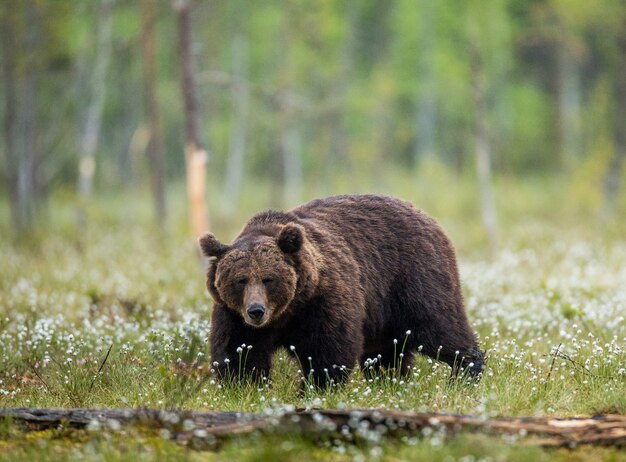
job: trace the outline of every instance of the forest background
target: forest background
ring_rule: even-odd
[[[603,227],[619,224],[626,211],[623,168],[626,150],[626,5],[621,1],[546,0],[462,2],[452,0],[336,1],[162,1],[93,0],[77,2],[48,0],[4,1],[0,3],[2,27],[2,88],[0,114],[3,125],[0,161],[2,234],[14,230],[18,236],[54,231],[81,239],[89,223],[124,227],[155,224],[168,233],[197,234],[208,227],[231,238],[251,211],[292,206],[310,198],[345,192],[381,192],[398,195],[443,219],[462,248],[496,248],[503,228],[540,219],[566,226],[576,223]],[[191,138],[203,155],[199,169],[208,169],[207,198],[211,217],[189,228],[184,196],[186,144],[189,148],[188,119],[196,126]],[[191,106],[186,105],[181,88],[185,66],[192,71]],[[185,64],[185,45],[190,53]]]

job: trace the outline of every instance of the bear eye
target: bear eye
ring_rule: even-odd
[[[262,281],[262,283],[266,286],[270,285],[275,281],[271,278],[264,278]]]
[[[246,285],[247,283],[247,279],[245,278],[241,278],[236,282],[237,286],[242,287]]]

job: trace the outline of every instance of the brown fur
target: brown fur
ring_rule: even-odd
[[[344,379],[358,361],[362,367],[369,357],[368,369],[399,367],[404,374],[411,364],[413,353],[417,351],[450,364],[455,371],[465,367],[475,376],[483,369],[483,357],[467,319],[463,304],[454,249],[443,231],[434,220],[408,203],[391,197],[370,195],[354,195],[315,200],[287,212],[268,211],[257,214],[251,219],[231,245],[224,245],[208,234],[199,241],[204,254],[215,259],[208,272],[207,285],[214,301],[210,341],[213,361],[221,375],[253,377],[269,376],[273,351],[282,346],[299,359],[305,374],[321,386]],[[239,363],[237,350],[243,343],[253,348],[242,353],[246,358],[243,374],[236,370]],[[263,319],[256,324],[247,311],[252,305],[265,308]],[[404,358],[399,359],[404,344]]]

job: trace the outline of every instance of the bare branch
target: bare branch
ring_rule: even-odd
[[[89,387],[89,392],[91,392],[96,380],[103,368],[107,361],[113,346],[113,344],[111,344],[106,354],[104,359],[101,364]]]

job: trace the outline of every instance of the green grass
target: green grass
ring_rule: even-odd
[[[391,192],[411,200],[410,190],[429,204],[424,208],[442,221],[460,250],[461,272],[469,316],[488,355],[487,369],[480,384],[449,383],[449,367],[420,356],[408,377],[385,376],[367,379],[355,371],[347,384],[324,392],[309,390],[301,394],[298,366],[280,351],[275,358],[272,386],[221,385],[209,375],[207,340],[210,327],[210,304],[194,245],[186,237],[185,207],[180,206],[180,189],[173,190],[173,210],[165,237],[151,230],[145,196],[112,196],[97,200],[90,212],[91,226],[79,240],[72,229],[72,200],[52,198],[49,226],[33,236],[0,240],[0,407],[150,407],[263,412],[280,407],[376,408],[463,413],[485,416],[524,415],[533,416],[626,413],[626,243],[618,231],[622,220],[600,225],[574,206],[559,208],[562,179],[506,183],[510,201],[501,203],[502,249],[491,259],[487,255],[468,180],[460,179],[456,186],[429,192],[428,182],[412,191],[408,177],[397,177]],[[254,437],[228,443],[218,452],[193,451],[152,434],[47,431],[27,434],[0,424],[0,459],[21,460],[36,458],[130,460],[158,459],[259,460],[351,460],[357,458],[450,460],[468,456],[501,460],[558,459],[625,460],[611,449],[543,450],[492,438],[466,435],[443,442],[432,438],[380,442],[362,447],[301,440],[276,441]],[[264,194],[246,196],[234,218],[216,208],[213,218],[219,235],[228,241],[251,212],[263,208]],[[447,172],[439,172],[442,181],[452,184]],[[0,232],[9,236],[8,223],[2,222]],[[567,357],[555,357],[556,347]]]
[[[610,448],[581,447],[574,449],[543,449],[498,438],[479,435],[466,435],[445,439],[435,437],[423,438],[407,438],[375,444],[347,444],[336,441],[324,440],[313,442],[297,436],[286,437],[252,435],[227,442],[218,448],[200,450],[165,439],[154,432],[142,430],[132,430],[123,432],[50,430],[30,433],[14,433],[10,439],[0,440],[0,460],[13,462],[39,460],[53,457],[55,461],[96,460],[119,461],[169,460],[182,461],[290,461],[299,462],[303,460],[343,461],[366,460],[396,461],[405,460],[450,461],[494,460],[519,461],[625,461],[626,457],[623,453]]]

